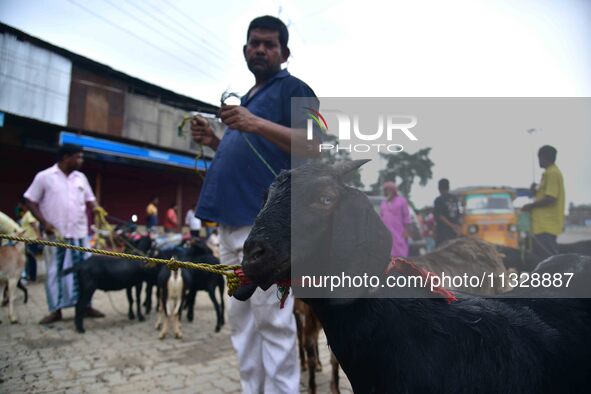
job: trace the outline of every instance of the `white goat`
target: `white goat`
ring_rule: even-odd
[[[161,291],[161,297],[159,301],[161,307],[156,324],[156,329],[161,328],[159,338],[163,339],[167,336],[169,321],[172,327],[175,337],[180,339],[183,335],[182,334],[180,320],[180,315],[184,297],[185,287],[184,281],[181,273],[181,269],[170,272],[170,276],[166,282],[166,291]]]

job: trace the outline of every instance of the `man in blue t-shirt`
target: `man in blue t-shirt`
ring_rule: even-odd
[[[279,19],[269,16],[255,18],[250,24],[247,33],[247,42],[243,50],[248,67],[255,77],[255,84],[242,99],[240,106],[222,105],[219,116],[227,127],[221,141],[216,137],[205,119],[197,117],[192,121],[191,128],[194,140],[216,150],[216,155],[206,175],[197,207],[196,217],[219,223],[220,259],[223,264],[241,264],[243,245],[262,205],[265,192],[280,170],[290,168],[291,156],[304,157],[313,155],[310,144],[306,143],[305,120],[299,111],[291,112],[291,97],[310,97],[310,107],[318,109],[318,100],[310,87],[280,67],[290,56],[287,27]],[[296,347],[296,326],[293,314],[293,297],[289,296],[284,309],[280,309],[276,285],[265,291],[258,288],[248,301],[231,300],[229,318],[232,329],[232,342],[237,352],[243,393],[298,393],[300,376]]]

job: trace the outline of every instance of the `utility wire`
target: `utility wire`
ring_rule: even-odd
[[[78,78],[74,78],[70,73],[55,69],[50,69],[48,65],[21,58],[8,58],[7,65],[19,63],[19,67],[23,67],[31,69],[34,72],[45,72],[49,71],[58,74],[58,73],[64,76],[55,78],[63,78],[67,75],[71,82],[77,82],[81,84],[98,88],[121,94],[125,94],[125,91],[118,89],[113,86],[99,83],[95,81],[90,81]],[[160,97],[160,101],[164,104],[171,105],[177,109],[182,110],[181,108],[189,108],[196,111],[206,113],[210,113],[212,109],[204,106],[202,107],[196,104],[192,104],[185,102],[164,100]],[[53,94],[62,94],[40,85],[35,85],[34,82],[18,79],[13,74],[1,73],[6,69],[1,67],[0,68],[0,76],[4,76],[17,82],[30,85],[31,88],[41,89]],[[16,54],[13,52],[0,50],[0,54],[5,53]],[[208,105],[206,102],[201,100],[204,105]],[[0,63],[0,67],[4,64]]]
[[[164,37],[181,48],[185,51],[190,53],[202,61],[208,63],[209,61],[203,57],[200,53],[196,52],[192,49],[180,43],[174,38],[165,33],[156,30],[135,15],[122,8],[110,0],[104,0],[109,4],[136,22],[142,25],[148,29],[152,31],[158,35]],[[157,22],[161,23],[157,18],[156,19]]]
[[[188,36],[184,30],[190,31],[177,20],[172,18],[149,2],[146,1],[141,4],[149,6],[159,16],[154,16],[154,14],[148,12],[147,10],[143,9],[130,0],[128,2],[136,8],[150,16],[168,29],[176,32],[180,36],[186,39],[190,44],[198,44],[208,51],[214,56],[223,61],[227,60],[222,52],[202,37],[196,37],[196,40]],[[166,24],[159,18],[164,17],[171,21],[171,24]]]
[[[19,53],[7,50],[0,49],[0,54],[6,55],[6,62],[1,64],[0,65],[5,64],[17,63],[22,66],[33,69],[38,70],[42,70],[49,73],[56,74],[61,74],[69,77],[72,73],[55,68],[50,65],[32,61],[23,57],[19,57]],[[0,69],[4,69],[1,66]]]
[[[330,10],[332,8],[346,2],[345,0],[338,0],[331,3],[327,6],[319,10],[317,9],[300,17],[298,21],[306,19],[310,19],[317,16],[321,14],[323,14]]]
[[[193,20],[180,10],[169,0],[165,0],[170,6],[175,11],[184,18],[188,20],[192,25],[194,25],[198,26],[207,33],[213,38],[217,40],[220,43],[225,46],[227,46],[227,43],[226,43],[213,32],[207,28],[205,27],[195,20]]]
[[[2,79],[11,80],[15,82],[20,83],[32,89],[36,89],[41,91],[44,93],[52,94],[60,97],[65,100],[69,97],[69,94],[65,94],[62,92],[57,91],[44,86],[34,84],[33,82],[17,78],[9,74],[0,73],[0,82],[2,82]]]
[[[98,18],[112,26],[127,33],[128,34],[143,42],[147,45],[160,51],[175,59],[184,64],[188,67],[194,72],[196,68],[205,75],[215,80],[213,76],[202,68],[188,62],[184,59],[171,52],[156,45],[146,40],[137,34],[114,23],[110,21],[110,20],[80,4],[75,2],[74,0],[67,0],[71,3],[82,9],[86,12]]]

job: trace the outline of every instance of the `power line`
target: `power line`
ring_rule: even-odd
[[[143,4],[147,5],[153,10],[161,17],[163,16],[172,22],[172,25],[166,24],[157,17],[154,16],[154,14],[149,13],[130,0],[129,3],[136,8],[150,16],[159,23],[167,28],[172,30],[192,44],[200,44],[205,49],[222,61],[225,61],[224,54],[215,47],[211,45],[208,41],[201,37],[199,37],[195,42],[192,38],[185,34],[183,30],[179,29],[180,22],[172,18],[168,15],[157,8],[149,2],[143,2]],[[184,28],[187,30],[185,26],[181,26]]]
[[[325,13],[332,8],[345,2],[345,0],[338,0],[333,2],[324,8],[319,10],[317,9],[300,17],[299,20],[307,19],[310,18],[315,17],[321,14]]]
[[[163,36],[187,52],[191,53],[201,61],[208,63],[209,61],[202,57],[202,54],[196,52],[192,49],[180,43],[175,39],[164,33],[158,31],[134,15],[130,13],[126,10],[113,3],[111,0],[104,0],[110,5],[129,17],[136,22],[142,25],[155,33],[159,36]],[[157,18],[156,19],[157,22],[161,23]]]
[[[44,93],[52,94],[60,97],[65,100],[69,97],[69,92],[66,94],[43,86],[37,85],[29,81],[18,78],[8,74],[0,73],[0,83],[3,78],[17,82],[22,84],[30,88],[40,90]]]
[[[48,65],[36,62],[31,61],[27,59],[20,58],[13,58],[8,60],[8,63],[18,64],[18,67],[22,67],[30,69],[34,72],[52,73],[61,74],[66,76],[70,82],[78,82],[81,84],[93,87],[97,87],[106,90],[121,94],[126,92],[124,90],[118,89],[112,86],[107,85],[99,83],[78,78],[74,78],[72,72],[67,72],[55,69],[51,69]],[[0,54],[4,53],[8,53],[10,51],[4,51],[0,49]],[[0,67],[0,71],[2,71],[3,67]],[[59,76],[56,78],[64,78]]]
[[[180,10],[169,0],[165,0],[170,6],[175,11],[184,18],[188,20],[192,25],[194,25],[198,26],[207,33],[213,38],[217,40],[220,43],[225,46],[227,46],[227,44],[222,40],[213,32],[211,31],[207,28],[200,24],[195,20],[190,19],[187,15]]]
[[[61,74],[67,76],[71,82],[77,82],[84,85],[102,89],[121,94],[126,94],[126,91],[117,88],[113,86],[99,83],[78,78],[74,78],[71,72],[67,72],[55,69],[50,69],[48,65],[31,61],[27,59],[14,57],[16,58],[11,58],[6,61],[7,65],[19,63],[19,67],[25,67],[33,70],[33,72],[53,72],[57,74]],[[0,76],[4,76],[24,84],[28,84],[33,88],[42,89],[54,94],[61,94],[54,90],[38,85],[36,85],[32,82],[16,78],[10,74],[1,72],[5,69],[1,67],[4,63],[0,62]],[[190,105],[185,102],[164,101],[160,100],[161,103],[170,105],[178,109],[181,107]],[[192,105],[192,108],[204,111],[211,110],[208,108]],[[11,55],[16,53],[0,49],[0,54],[4,53]],[[128,84],[128,88],[134,85]],[[64,77],[56,77],[60,79]]]
[[[98,18],[112,26],[127,33],[128,34],[143,42],[147,45],[160,51],[166,54],[184,64],[188,67],[193,71],[197,69],[207,76],[215,80],[215,78],[208,72],[204,70],[200,67],[190,63],[178,56],[173,53],[166,50],[146,40],[140,36],[131,31],[120,26],[112,22],[106,18],[98,14],[84,6],[77,3],[73,0],[67,0],[71,3],[82,9],[86,12]]]
[[[69,77],[71,73],[54,68],[53,69],[50,65],[32,61],[22,57],[18,57],[19,53],[1,49],[0,50],[0,54],[4,54],[8,56],[14,56],[11,58],[7,58],[6,63],[0,63],[0,65],[5,64],[17,63],[25,67],[37,70],[41,70],[45,71],[49,73],[66,75]]]

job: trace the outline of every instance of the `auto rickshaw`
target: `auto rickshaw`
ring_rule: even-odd
[[[515,193],[512,188],[502,187],[467,187],[450,192],[460,199],[463,207],[463,220],[461,226],[463,234],[469,236],[476,236],[486,241],[491,243],[514,248],[519,248],[519,235],[517,225],[517,214],[512,203],[515,197]]]

